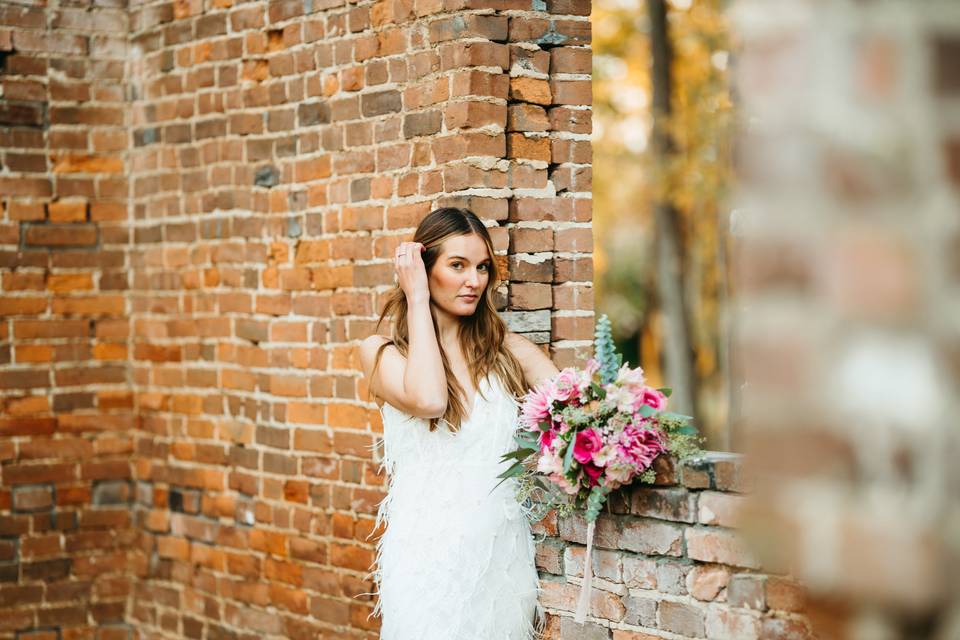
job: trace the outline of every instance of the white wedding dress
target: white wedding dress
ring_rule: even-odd
[[[497,476],[510,466],[499,457],[516,447],[512,437],[517,427],[518,405],[494,372],[480,381],[471,412],[458,433],[451,433],[444,422],[430,433],[427,420],[411,416],[387,403],[382,406],[384,457],[380,468],[387,470],[388,492],[378,509],[376,524],[386,521],[386,529],[377,544],[376,567],[372,573],[380,597],[371,615],[381,616],[381,640],[531,640],[541,636],[546,618],[538,599],[540,588],[535,562],[535,546],[528,519],[514,496],[515,479],[508,479],[492,490],[500,480]]]

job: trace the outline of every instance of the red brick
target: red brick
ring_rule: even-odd
[[[505,127],[507,111],[507,106],[493,103],[474,101],[464,101],[450,104],[444,109],[444,119],[448,130],[463,128],[476,128],[491,124],[501,127]]]
[[[24,235],[26,244],[40,246],[91,246],[97,244],[97,227],[89,224],[51,224],[47,225],[32,225],[26,228]]]
[[[550,284],[538,283],[511,282],[510,287],[510,306],[515,309],[524,310],[545,309],[551,307],[553,300],[551,288]]]
[[[549,138],[543,137],[528,137],[521,133],[510,133],[507,138],[508,157],[520,159],[537,160],[543,162],[550,162],[550,142]]]
[[[445,71],[465,67],[490,67],[497,66],[506,71],[509,67],[509,50],[506,45],[484,42],[458,42],[441,45],[441,70]]]

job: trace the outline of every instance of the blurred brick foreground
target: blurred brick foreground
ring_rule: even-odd
[[[960,2],[874,2],[786,0],[770,11],[768,2],[733,1],[730,11],[745,48],[737,70],[748,131],[742,141],[742,183],[732,222],[738,258],[737,352],[741,365],[743,430],[759,496],[750,526],[767,567],[793,570],[815,595],[809,612],[827,637],[885,640],[889,638],[960,638],[960,359]]]
[[[510,326],[549,347],[561,367],[585,356],[593,329],[590,185],[590,4],[575,0],[389,0],[351,4],[338,0],[124,2],[51,2],[47,5],[0,1],[0,284],[0,391],[0,639],[157,638],[377,638],[369,584],[373,514],[383,494],[378,452],[368,451],[382,425],[358,377],[355,343],[369,332],[392,273],[392,249],[424,213],[440,203],[469,205],[488,221],[510,281],[499,293]],[[756,455],[715,454],[679,469],[661,465],[657,486],[616,495],[599,521],[591,619],[584,627],[571,622],[584,551],[584,522],[546,518],[538,554],[551,639],[808,638],[810,619],[823,622],[822,638],[959,637],[951,611],[958,537],[955,399],[960,374],[956,314],[960,124],[958,119],[960,20],[954,3],[788,2],[773,12],[752,1],[730,4],[747,47],[738,71],[751,127],[741,147],[745,180],[732,221],[738,258],[737,357],[743,387],[740,428]]]

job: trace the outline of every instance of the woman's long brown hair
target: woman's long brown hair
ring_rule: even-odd
[[[521,365],[505,345],[506,325],[497,312],[493,300],[493,292],[501,280],[490,235],[482,221],[468,209],[447,207],[434,210],[425,216],[416,229],[413,240],[425,246],[422,257],[428,275],[442,252],[443,242],[449,237],[474,233],[479,235],[487,246],[490,258],[490,276],[474,313],[461,319],[458,331],[458,339],[468,367],[473,387],[479,392],[479,381],[490,373],[495,373],[518,402],[526,392]],[[376,327],[377,332],[386,318],[391,318],[391,339],[378,348],[371,377],[375,374],[384,349],[392,343],[406,357],[409,349],[407,318],[408,309],[405,292],[398,285],[390,291]],[[434,432],[440,419],[447,422],[451,431],[457,432],[465,415],[465,392],[451,370],[447,356],[440,342],[436,311],[431,303],[431,313],[447,381],[448,403],[444,414],[439,418],[430,418],[429,430]]]

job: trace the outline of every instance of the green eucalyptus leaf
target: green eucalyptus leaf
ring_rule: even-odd
[[[563,467],[564,473],[568,473],[572,464],[575,438],[567,445],[567,449],[565,453],[563,463]]]
[[[520,460],[524,460],[532,454],[536,453],[536,449],[525,448],[521,448],[502,455],[501,460],[515,459]]]
[[[524,471],[524,467],[522,462],[515,462],[510,468],[495,477],[500,478],[506,478],[513,477],[520,474]]]
[[[539,445],[539,436],[535,434],[525,434],[521,435],[517,434],[513,438],[516,443],[522,448],[537,448]]]

